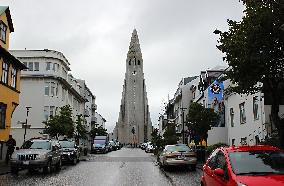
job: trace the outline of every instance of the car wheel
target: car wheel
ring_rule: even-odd
[[[62,160],[60,159],[56,166],[56,170],[60,171],[62,167]]]
[[[11,167],[11,173],[15,175],[17,175],[19,170],[19,168],[15,167]]]
[[[75,165],[77,164],[77,157],[76,155],[73,159],[73,160],[72,164]]]
[[[44,168],[43,167],[43,172],[44,174],[48,174],[51,173],[52,167],[51,162],[50,160]]]
[[[192,171],[196,171],[196,164],[190,166]]]

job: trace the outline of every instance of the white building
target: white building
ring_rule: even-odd
[[[106,119],[97,112],[95,112],[95,124],[94,122],[95,128],[101,127],[105,129],[105,125]]]
[[[78,115],[84,115],[85,107],[85,102],[89,101],[86,108],[92,108],[93,101],[89,98],[93,96],[86,97],[84,90],[86,87],[82,81],[75,78],[68,72],[70,71],[69,62],[61,52],[46,49],[44,50],[12,50],[11,53],[15,56],[29,68],[21,73],[21,87],[20,104],[15,111],[12,120],[12,128],[11,133],[17,142],[17,146],[19,146],[23,143],[24,133],[23,124],[25,123],[26,119],[29,127],[26,131],[26,139],[29,139],[33,137],[39,137],[46,126],[42,123],[58,112],[60,107],[69,104],[73,111],[73,120],[75,121]],[[27,116],[26,107],[31,107]],[[88,125],[91,121],[87,121]]]

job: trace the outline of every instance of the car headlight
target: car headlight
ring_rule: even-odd
[[[238,181],[236,186],[247,186],[247,185],[240,182],[239,183]]]
[[[44,159],[47,159],[47,154],[38,154],[36,157],[37,160],[42,159],[40,160]]]
[[[11,159],[17,159],[17,153],[13,153],[11,156]]]

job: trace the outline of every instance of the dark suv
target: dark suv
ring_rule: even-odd
[[[49,173],[51,172],[53,167],[56,167],[57,171],[61,169],[62,161],[61,162],[62,151],[61,147],[58,141],[54,140],[38,139],[33,139],[26,141],[21,148],[22,149],[17,150],[12,154],[11,159],[10,166],[11,164],[11,172],[15,174],[17,174],[20,168],[27,168],[31,170],[42,168],[44,173]]]
[[[80,150],[78,146],[76,145],[74,141],[63,140],[58,142],[60,143],[60,144],[63,150],[62,159],[62,161],[66,162],[70,162],[74,165],[76,165],[79,161],[80,154]]]

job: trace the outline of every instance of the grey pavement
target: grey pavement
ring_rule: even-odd
[[[17,176],[9,174],[0,176],[0,185],[10,186],[11,185],[15,186],[30,185],[53,185],[79,185],[114,186],[139,186],[137,185],[146,186],[160,186],[193,185],[191,186],[199,185],[199,181],[201,174],[201,170],[194,171],[177,169],[178,170],[169,170],[165,171],[159,167],[155,161],[153,154],[148,154],[140,149],[123,148],[123,149],[105,154],[93,154],[86,157],[79,163],[75,166],[71,165],[64,166],[60,172],[55,172],[46,176],[40,172],[37,172],[32,174],[22,170]]]
[[[0,162],[0,175],[1,175],[5,174],[10,173],[10,169],[9,165],[8,165],[4,162]]]

